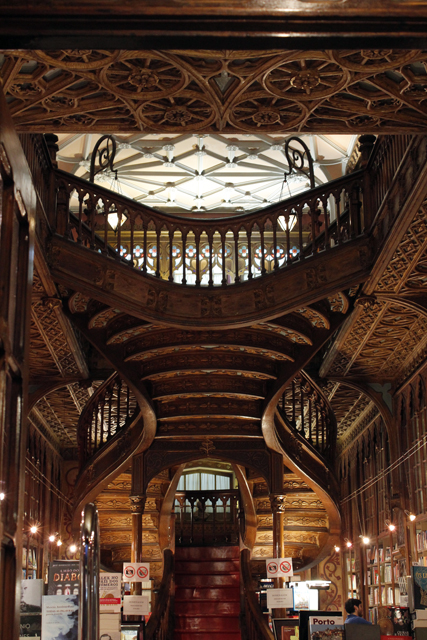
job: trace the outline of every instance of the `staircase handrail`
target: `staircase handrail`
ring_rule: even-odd
[[[165,549],[163,553],[163,575],[157,599],[156,600],[154,610],[151,615],[145,631],[145,636],[146,640],[170,640],[173,636],[174,593],[175,576],[174,575],[174,555],[171,549]]]
[[[335,415],[329,402],[322,390],[315,382],[305,371],[301,370],[298,375],[294,378],[288,388],[283,392],[282,396],[277,405],[277,409],[288,428],[301,437],[325,459],[329,465],[333,465],[335,458],[335,454],[337,430],[337,425]],[[295,398],[295,386],[300,382],[300,394],[305,393],[310,403],[313,401],[316,423],[320,414],[322,431],[319,439],[318,434],[314,439],[310,424],[307,436],[303,421],[306,417],[307,409],[304,404],[301,408],[301,398]],[[288,389],[292,394],[292,418],[287,414],[283,406]],[[297,428],[297,417],[300,422],[300,429]],[[311,419],[311,415],[306,418]],[[297,403],[299,406],[296,410]]]
[[[245,640],[274,640],[273,635],[262,612],[253,588],[253,580],[249,569],[250,553],[249,549],[243,549],[240,554],[241,580],[241,613],[246,634]]]
[[[134,422],[136,418],[140,413],[140,408],[137,402],[135,401],[136,406],[131,409],[129,401],[131,390],[121,377],[118,372],[115,372],[97,388],[86,404],[79,418],[77,429],[77,438],[80,467],[81,469],[88,460],[101,450],[111,439],[115,435],[129,424]],[[111,425],[107,431],[107,439],[104,438],[103,421],[104,423],[104,410],[99,418],[101,423],[99,434],[97,430],[93,434],[93,416],[102,402],[113,389],[118,382],[125,385],[127,389],[127,405],[123,408],[125,417],[124,424],[120,425],[120,417],[122,413],[120,410],[120,404],[116,408],[120,413],[116,418],[114,434],[110,429]],[[110,410],[105,419],[108,422],[112,418]],[[100,437],[98,447],[98,434]],[[96,419],[98,423],[98,416]]]

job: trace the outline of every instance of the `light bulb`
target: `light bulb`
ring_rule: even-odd
[[[346,544],[347,548],[351,548],[352,546],[352,542],[348,540],[347,539]]]
[[[69,549],[71,553],[75,553],[77,550],[77,546],[74,544],[72,544]]]
[[[2,491],[0,494],[0,501],[4,500],[5,499],[5,495]]]
[[[411,513],[409,516],[410,521],[415,521],[416,517],[417,516]]]
[[[390,531],[394,531],[396,530],[396,526],[395,525],[391,523],[391,524],[388,525],[388,527]]]
[[[340,547],[336,545],[335,545],[334,549],[336,553],[339,553],[340,549]]]
[[[370,541],[369,537],[365,536],[362,536],[362,542],[366,545],[367,545],[371,542]]]
[[[33,534],[37,533],[37,526],[34,525],[30,528],[30,532]]]
[[[62,544],[62,541],[60,540],[57,541],[57,545],[59,548]]]
[[[49,537],[49,541],[52,542],[56,541],[55,540],[55,535],[50,535]]]

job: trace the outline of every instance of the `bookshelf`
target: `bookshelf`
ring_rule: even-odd
[[[416,521],[413,526],[414,532],[414,559],[418,564],[423,566],[427,566],[427,520]]]
[[[379,537],[369,546],[365,547],[366,561],[366,576],[365,585],[367,592],[367,596],[369,609],[381,606],[399,606],[404,604],[401,600],[400,578],[406,576],[406,564],[405,559],[397,543],[396,535],[386,533]],[[374,610],[371,617],[375,618]]]
[[[344,552],[345,582],[345,591],[346,599],[353,598],[360,598],[360,561],[358,557],[358,550],[352,547]]]

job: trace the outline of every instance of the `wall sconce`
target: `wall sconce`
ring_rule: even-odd
[[[349,550],[352,546],[352,542],[346,538],[345,537],[344,541],[346,545],[346,546]]]
[[[416,520],[416,515],[406,510],[404,512],[405,514],[409,519],[412,522]]]
[[[338,553],[340,552],[340,547],[337,545],[335,545],[334,548],[335,552]]]
[[[386,520],[385,523],[389,530],[392,532],[396,530],[396,525],[395,525],[389,521],[391,520]]]
[[[362,539],[363,544],[367,545],[370,544],[370,537],[363,535],[358,536]]]
[[[34,525],[30,527],[30,533],[34,535],[35,534],[37,533],[38,529],[39,528],[35,525]]]

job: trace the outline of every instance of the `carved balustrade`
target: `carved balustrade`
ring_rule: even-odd
[[[66,224],[58,223],[57,228],[65,225],[64,236],[91,249],[120,259],[146,274],[168,281],[197,286],[223,286],[259,277],[305,259],[320,251],[326,251],[361,234],[363,227],[361,215],[363,204],[363,172],[359,171],[253,213],[226,219],[197,220],[164,214],[97,185],[60,171],[56,172],[58,189],[58,215],[67,216]]]
[[[237,490],[203,490],[199,491],[193,491],[175,492],[175,505],[177,544],[182,545],[189,544],[212,544],[217,542],[232,544],[238,543],[239,531],[238,512],[239,494]]]
[[[246,640],[273,640],[273,635],[263,614],[257,599],[250,570],[250,550],[244,549],[240,556],[241,560],[240,564],[241,574],[241,611],[243,632],[242,635]]]
[[[334,458],[337,428],[336,421],[332,408],[319,387],[310,379],[308,375],[301,371],[283,393],[278,403],[278,410],[282,418],[288,427],[302,438],[329,462],[333,462]]]
[[[171,549],[165,549],[163,556],[163,577],[158,596],[155,603],[154,610],[151,615],[146,628],[144,637],[148,640],[170,640],[173,636],[174,587],[175,582],[174,569],[174,555]]]
[[[77,433],[79,452],[79,459],[81,467],[111,439],[116,434],[134,420],[135,416],[140,410],[137,402],[131,390],[116,372],[99,387],[91,397],[80,417]]]

